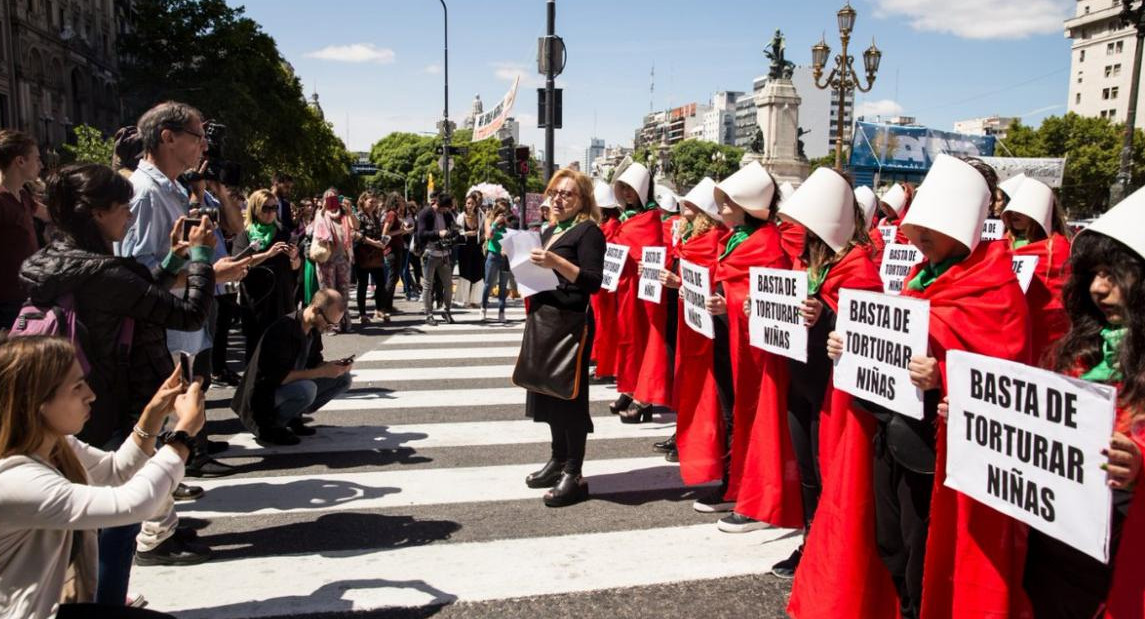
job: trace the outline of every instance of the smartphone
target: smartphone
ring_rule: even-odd
[[[347,366],[352,364],[355,358],[355,354],[350,356],[336,361],[333,363],[340,365]]]
[[[193,365],[193,355],[185,352],[180,352],[179,362],[180,374],[185,385],[190,385],[194,379],[192,367]]]
[[[186,218],[183,222],[181,237],[183,241],[188,241],[191,230],[201,224],[201,218],[194,218],[196,219]]]

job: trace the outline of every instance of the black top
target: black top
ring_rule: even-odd
[[[294,370],[301,351],[307,345],[308,339],[303,329],[303,311],[299,310],[275,320],[262,336],[232,400],[231,407],[239,416],[246,428],[257,436],[261,427],[270,427],[274,418],[275,392],[289,373]],[[314,332],[304,369],[312,369],[323,363],[321,334]]]
[[[295,309],[295,276],[291,267],[289,254],[279,254],[252,268],[241,282],[243,306],[254,314],[262,325],[267,325]],[[249,231],[245,229],[234,238],[232,255],[237,255],[247,248],[251,243]],[[271,242],[271,246],[279,242],[289,243],[290,236],[286,229],[279,228]],[[266,251],[270,247],[260,247],[258,252]]]
[[[542,292],[532,296],[531,305],[550,305],[566,310],[585,311],[589,304],[591,295],[601,288],[606,241],[603,233],[595,223],[587,221],[575,225],[559,237],[548,249],[579,267],[580,271],[576,281],[570,282],[556,270],[559,285],[556,290]],[[542,235],[542,244],[547,245],[555,232],[555,227],[549,227]]]
[[[416,231],[419,246],[429,249],[439,245],[440,237],[437,232],[436,227],[436,216],[437,212],[430,206],[425,206],[418,214],[416,220]],[[448,228],[454,224],[454,216],[452,212],[441,211],[445,222],[445,227]]]

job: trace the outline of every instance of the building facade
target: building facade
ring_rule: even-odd
[[[605,150],[605,140],[595,137],[590,139],[590,143],[585,153],[585,157],[583,163],[583,170],[590,173],[593,169],[593,164],[595,160],[603,155]]]
[[[1123,123],[1127,116],[1129,91],[1131,86],[1135,39],[1133,27],[1124,27],[1119,16],[1122,6],[1122,0],[1077,0],[1075,16],[1065,21],[1065,36],[1072,40],[1067,110],[1083,116],[1106,118]],[[1145,97],[1140,97],[1137,112],[1139,119],[1145,107]]]
[[[1000,139],[1005,139],[1007,132],[1011,126],[1020,122],[1020,118],[1014,117],[1001,117],[996,115],[987,117],[956,121],[953,128],[955,133],[974,135],[991,135],[996,136]]]
[[[710,109],[704,113],[702,125],[698,139],[724,145],[735,145],[735,121],[736,103],[743,93],[736,91],[721,91],[714,94],[711,101]]]

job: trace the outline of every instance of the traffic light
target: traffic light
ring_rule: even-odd
[[[528,176],[529,172],[530,147],[526,146],[520,146],[515,149],[515,158],[517,166],[517,173],[522,176]]]
[[[516,150],[514,147],[514,142],[512,138],[505,138],[501,140],[501,145],[498,150],[498,158],[497,167],[503,171],[512,174],[516,167]]]

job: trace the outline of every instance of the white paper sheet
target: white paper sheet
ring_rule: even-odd
[[[502,248],[509,261],[510,268],[517,282],[518,289],[522,296],[526,298],[540,292],[556,289],[558,284],[556,273],[551,269],[547,269],[533,264],[530,259],[532,250],[542,248],[541,238],[538,233],[530,231],[522,231],[502,237]]]

